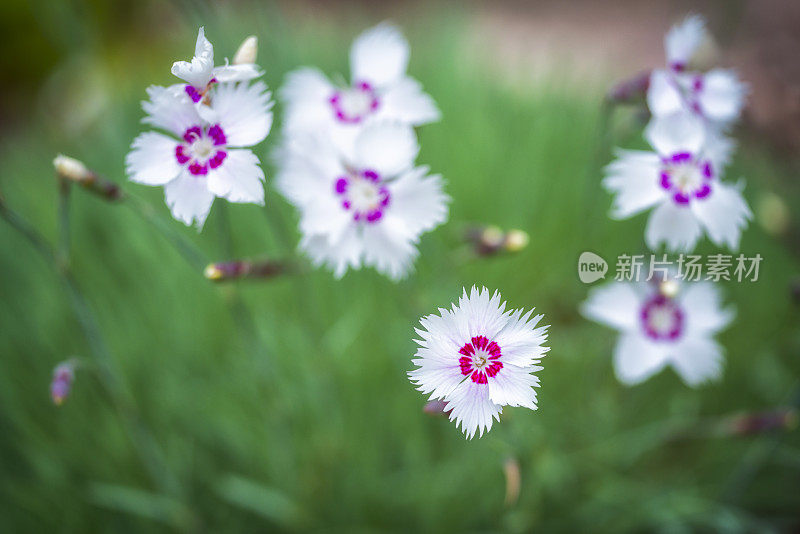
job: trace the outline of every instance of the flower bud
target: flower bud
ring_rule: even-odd
[[[528,244],[530,239],[528,234],[525,231],[517,229],[513,229],[508,231],[505,237],[504,247],[507,252],[517,252],[525,248]]]
[[[249,64],[253,64],[256,62],[257,56],[258,41],[256,36],[248,36],[242,43],[235,54],[232,62],[234,65]]]
[[[74,364],[70,361],[60,363],[56,366],[53,372],[53,376],[50,387],[51,396],[53,403],[57,406],[61,405],[69,394],[74,376]]]
[[[515,457],[508,457],[503,464],[503,469],[506,482],[505,505],[507,506],[513,506],[518,500],[521,487],[521,473],[519,463]]]
[[[93,173],[86,168],[82,161],[60,154],[56,156],[53,162],[56,171],[59,176],[65,179],[76,182],[82,182],[91,179]]]
[[[630,103],[645,100],[650,81],[650,71],[646,71],[638,74],[632,78],[620,82],[613,87],[609,92],[606,97],[609,102],[617,104],[624,103]]]
[[[755,207],[756,217],[759,224],[767,233],[776,236],[785,234],[790,225],[790,216],[789,209],[785,201],[781,197],[774,193],[765,193],[758,200]]]
[[[445,415],[452,410],[445,411],[446,402],[442,400],[429,400],[423,408],[423,412],[429,415],[437,416],[438,415]]]
[[[290,270],[290,266],[285,262],[268,260],[260,261],[238,260],[227,262],[220,262],[209,264],[204,271],[204,276],[208,279],[215,282],[219,282],[244,278],[269,278],[281,274]]]
[[[117,184],[101,178],[94,172],[86,167],[82,162],[73,158],[59,154],[53,162],[58,177],[68,183],[75,183],[82,186],[85,189],[108,200],[119,200],[122,196],[122,191]]]
[[[475,254],[482,256],[489,256],[494,255],[500,252],[518,252],[526,247],[529,242],[529,236],[524,230],[514,229],[508,231],[504,231],[496,226],[492,225],[485,227],[475,227],[468,229],[465,235],[465,239],[473,244]]]
[[[790,408],[785,408],[776,410],[746,414],[731,418],[726,426],[724,434],[736,436],[747,436],[781,430],[789,430],[794,429],[797,425],[798,419],[797,410]]]

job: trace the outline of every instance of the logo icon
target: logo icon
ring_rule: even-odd
[[[578,260],[578,276],[581,282],[586,284],[590,284],[602,278],[604,278],[608,270],[608,263],[601,257],[593,252],[586,251],[581,254]]]

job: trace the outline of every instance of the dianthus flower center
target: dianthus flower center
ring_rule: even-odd
[[[500,346],[494,341],[489,341],[487,337],[483,336],[475,336],[458,351],[462,355],[459,359],[460,368],[462,375],[471,377],[472,381],[478,384],[486,384],[488,381],[487,377],[494,377],[503,367],[503,363],[499,360],[502,355]]]
[[[375,223],[381,219],[384,211],[390,203],[390,194],[388,189],[381,181],[379,174],[371,170],[365,170],[358,172],[353,172],[338,178],[334,184],[335,194],[341,198],[341,204],[344,210],[352,212],[354,221],[364,221],[368,223]]]
[[[646,335],[654,340],[661,341],[674,341],[680,338],[684,328],[684,313],[673,298],[658,294],[646,301],[641,310],[640,317],[642,326]]]
[[[689,204],[692,199],[702,199],[708,197],[711,192],[711,185],[714,175],[710,161],[700,159],[688,152],[679,152],[662,160],[660,176],[660,186],[669,193],[676,204],[685,206]]]
[[[376,92],[368,82],[358,82],[351,87],[338,90],[335,91],[329,100],[335,115],[337,119],[341,122],[353,124],[361,122],[364,118],[378,109],[380,102]]]
[[[183,141],[176,146],[175,155],[177,162],[181,165],[185,165],[190,173],[196,176],[207,174],[209,169],[214,169],[220,166],[228,155],[224,149],[227,141],[222,128],[218,125],[207,127],[196,125],[187,129],[182,136]]]

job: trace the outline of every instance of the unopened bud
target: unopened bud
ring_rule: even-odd
[[[67,180],[76,182],[80,182],[91,179],[93,174],[81,161],[61,154],[56,156],[53,162],[55,169],[59,176]]]
[[[96,173],[89,169],[80,161],[70,157],[62,155],[58,155],[53,162],[58,177],[66,182],[79,184],[85,189],[108,200],[117,200],[121,198],[122,192],[118,185],[114,183],[99,177]]]
[[[220,262],[209,264],[204,271],[204,276],[211,281],[218,282],[243,278],[269,278],[285,272],[289,271],[289,265],[285,262],[268,260],[262,261],[236,260],[228,262]]]
[[[606,99],[612,103],[630,103],[645,100],[650,81],[650,71],[646,71],[638,74],[632,78],[620,82],[613,87],[607,95]]]
[[[725,434],[737,436],[746,436],[768,432],[793,429],[797,426],[798,416],[796,410],[789,408],[775,410],[741,415],[731,419],[726,426],[726,430]]]
[[[528,244],[530,239],[528,233],[522,230],[517,229],[513,229],[508,231],[505,237],[504,248],[509,252],[517,252],[525,248]]]
[[[249,64],[253,64],[256,62],[257,56],[258,41],[256,36],[248,36],[242,43],[235,54],[233,60],[233,65]]]
[[[521,473],[518,461],[513,457],[509,457],[504,462],[503,467],[506,483],[505,506],[513,506],[518,500],[521,487]]]
[[[501,252],[518,252],[526,247],[529,242],[529,237],[527,233],[522,230],[514,229],[508,231],[504,231],[498,227],[493,225],[485,227],[475,227],[468,229],[465,235],[466,240],[472,243],[475,253],[480,256],[491,256]]]
[[[672,278],[666,278],[659,283],[659,290],[660,294],[668,298],[672,298],[676,297],[679,291],[680,285],[678,281]]]
[[[55,367],[50,387],[51,396],[53,403],[57,406],[61,405],[69,394],[74,377],[74,363],[70,361],[66,361],[61,363]]]
[[[445,411],[446,402],[442,400],[430,400],[424,405],[423,412],[430,415],[444,415],[452,410]]]
[[[790,216],[789,209],[785,201],[779,195],[772,193],[766,193],[759,198],[756,205],[756,216],[760,226],[768,233],[772,235],[781,235],[786,232],[790,224]]]

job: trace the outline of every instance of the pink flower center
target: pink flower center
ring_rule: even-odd
[[[503,367],[503,363],[498,360],[502,356],[500,346],[494,341],[490,341],[484,336],[475,336],[458,351],[462,355],[459,359],[460,369],[463,376],[471,376],[472,381],[478,384],[487,384],[487,377],[494,377]]]
[[[364,221],[371,224],[381,220],[384,211],[390,203],[390,194],[388,188],[381,182],[380,175],[376,172],[369,169],[339,177],[334,184],[334,193],[341,198],[341,205],[346,210],[352,212],[354,221]]]
[[[710,161],[700,159],[688,152],[678,152],[667,158],[663,158],[660,176],[660,186],[671,195],[674,202],[681,206],[688,206],[692,199],[703,199],[709,196],[712,190],[711,186],[714,176],[713,168]]]
[[[224,149],[227,141],[222,129],[218,124],[206,128],[196,125],[188,128],[182,136],[184,142],[178,143],[175,149],[175,156],[178,163],[186,166],[191,174],[196,176],[207,175],[209,168],[214,169],[220,166],[228,155]]]
[[[641,310],[640,315],[641,323],[645,333],[650,338],[657,341],[675,341],[680,338],[684,328],[684,313],[678,305],[673,299],[661,294],[657,294],[646,302]]]
[[[344,123],[353,124],[360,123],[364,118],[373,113],[379,108],[380,102],[376,92],[369,82],[357,82],[352,87],[336,90],[328,100],[331,105],[337,120]]]

